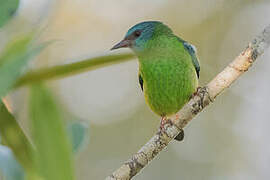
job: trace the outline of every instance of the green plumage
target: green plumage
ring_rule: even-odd
[[[144,22],[136,25],[129,30],[124,40],[120,43],[116,45],[113,49],[121,47],[130,47],[137,54],[139,61],[139,81],[144,93],[145,97],[147,103],[154,112],[161,116],[168,116],[173,114],[180,110],[196,90],[198,86],[198,80],[200,68],[193,46],[174,35],[168,27],[160,22],[154,21],[147,22]]]
[[[191,96],[196,90],[198,83],[196,71],[194,65],[193,65],[191,56],[182,43],[176,37],[172,36],[169,37],[165,36],[158,36],[147,42],[147,45],[151,53],[143,53],[138,56],[140,65],[139,68],[139,72],[143,80],[143,85],[144,93],[146,101],[150,107],[153,111],[161,116],[171,115],[175,113],[188,101]]]

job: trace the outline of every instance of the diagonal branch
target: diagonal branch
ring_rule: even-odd
[[[270,25],[268,25],[248,46],[242,53],[237,57],[221,72],[210,82],[204,87],[198,89],[197,94],[175,115],[169,117],[170,121],[167,122],[164,126],[165,131],[159,131],[135,154],[118,169],[105,179],[108,180],[129,180],[134,176],[152,160],[158,153],[164,149],[175,136],[179,133],[181,129],[185,127],[189,121],[205,108],[209,104],[214,101],[214,99],[234,82],[241,75],[248,70],[258,57],[269,47],[270,43]]]

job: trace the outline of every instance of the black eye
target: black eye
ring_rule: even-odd
[[[139,37],[141,35],[141,31],[140,30],[136,30],[134,33],[135,38],[136,37]]]

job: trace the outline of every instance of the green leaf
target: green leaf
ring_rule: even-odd
[[[24,172],[22,168],[19,163],[18,163],[14,157],[13,153],[12,152],[8,147],[0,145],[0,171],[4,176],[5,180],[23,180],[24,178]]]
[[[0,56],[0,98],[3,97],[14,84],[19,76],[21,75],[23,69],[27,63],[32,57],[40,52],[47,44],[48,43],[44,43],[36,46],[37,47],[32,47],[31,45],[34,33],[30,33],[19,38],[16,38],[15,40],[8,44],[4,51]]]
[[[0,0],[0,28],[13,16],[18,8],[19,4],[19,0]]]
[[[87,143],[89,139],[89,134],[88,129],[89,131],[88,125],[86,123],[78,122],[73,122],[69,124],[68,125],[68,133],[71,139],[72,144],[72,148],[74,153],[78,153]]]
[[[45,68],[30,72],[27,73],[18,80],[15,86],[16,87],[43,80],[47,80],[66,77],[77,74],[93,70],[115,64],[127,61],[132,59],[135,56],[132,54],[123,54],[119,55],[110,55],[93,58],[87,59],[79,62],[63,65],[56,66],[49,68]]]
[[[68,140],[66,132],[66,128],[64,128],[62,116],[51,94],[43,85],[39,84],[35,84],[31,87],[30,104],[29,108],[30,110],[30,117],[32,121],[32,128],[33,136],[37,151],[36,158],[36,162],[42,176],[44,176],[44,179],[55,180],[71,180],[74,178],[73,169],[73,162],[70,142]]]
[[[1,99],[0,100],[0,127],[1,143],[9,147],[13,152],[16,158],[23,167],[27,170],[33,169],[32,168],[33,163],[32,154],[33,150],[31,145],[24,133],[18,124],[15,119],[8,111],[6,107],[3,103]]]

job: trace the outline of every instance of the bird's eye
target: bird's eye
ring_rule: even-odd
[[[139,37],[141,35],[141,31],[137,30],[134,32],[134,36],[137,37]]]

